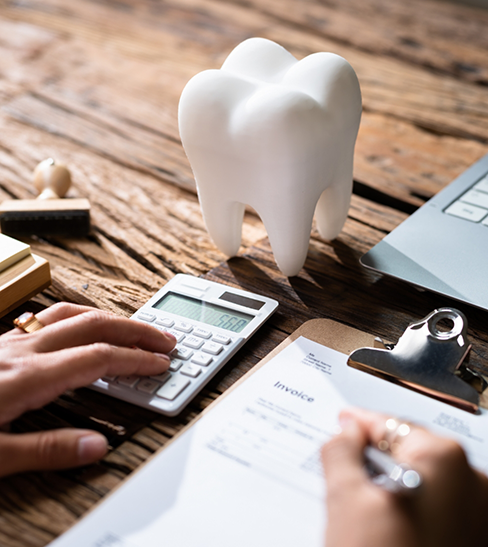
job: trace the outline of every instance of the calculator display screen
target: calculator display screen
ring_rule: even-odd
[[[171,292],[168,292],[163,298],[153,305],[154,308],[181,316],[186,318],[231,331],[237,333],[241,332],[250,322],[255,316],[232,310],[196,299]]]

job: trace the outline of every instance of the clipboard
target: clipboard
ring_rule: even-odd
[[[128,512],[132,515],[134,507],[141,506],[143,525],[138,521],[135,526],[139,532],[145,533],[144,524],[149,518],[150,524],[147,533],[152,533],[155,525],[174,539],[176,534],[189,533],[184,526],[175,531],[172,527],[166,528],[172,519],[181,517],[182,513],[196,515],[200,513],[204,505],[210,505],[207,496],[214,489],[217,497],[221,497],[223,485],[229,484],[229,466],[233,466],[232,471],[233,480],[236,466],[242,469],[249,469],[245,462],[237,462],[214,449],[209,449],[209,444],[213,443],[216,435],[228,440],[233,438],[233,434],[224,433],[224,427],[235,424],[242,429],[244,435],[254,432],[242,420],[242,410],[251,406],[251,410],[258,408],[258,413],[254,412],[252,419],[262,411],[264,421],[270,423],[268,432],[274,427],[274,423],[269,421],[272,414],[277,415],[279,433],[286,430],[286,420],[280,412],[279,407],[259,407],[259,401],[271,392],[279,394],[280,400],[285,407],[289,401],[298,401],[297,392],[290,389],[288,394],[274,383],[277,379],[289,386],[298,387],[303,374],[313,374],[314,384],[305,382],[301,387],[309,393],[308,386],[313,392],[312,385],[320,392],[325,384],[315,384],[317,378],[322,382],[329,382],[327,373],[313,365],[306,364],[311,355],[320,356],[313,348],[318,345],[335,350],[343,354],[350,355],[362,347],[370,349],[375,345],[375,336],[328,319],[314,319],[305,323],[289,336],[196,418],[160,449],[115,489],[110,494],[108,498],[96,504],[86,516],[64,535],[54,542],[53,547],[92,547],[102,545],[129,547],[147,545],[143,541],[134,543],[125,534],[128,516],[120,516]],[[263,490],[261,474],[257,484],[255,478],[246,476],[245,482],[239,478],[237,485],[232,481],[229,487],[232,492],[230,498],[237,503],[250,499],[236,494],[244,483],[251,482],[252,498],[255,502],[256,487],[260,489],[261,495],[257,510],[273,510],[273,504],[268,502],[270,496],[278,496],[279,523],[282,523],[283,507],[298,520],[288,519],[290,523],[297,522],[307,522],[306,531],[313,528],[305,516],[301,519],[296,516],[296,511],[301,511],[309,502],[315,516],[323,513],[322,501],[309,495],[300,497],[300,504],[293,504],[293,512],[283,499],[284,487],[279,483],[267,481],[268,488]],[[433,407],[432,416],[456,427],[462,418],[461,414],[466,414],[469,423],[477,422],[477,428],[472,438],[476,440],[476,435],[482,428],[485,432],[488,416],[485,412],[479,417],[457,409],[451,417],[444,406],[419,404],[419,398],[427,402],[428,398],[418,394],[413,394],[405,398],[402,409],[417,408],[417,412],[423,412],[428,405]],[[344,360],[340,366],[333,374],[331,378],[337,378],[336,382],[348,382],[351,376],[355,376],[354,385],[364,394],[361,400],[365,401],[370,392],[368,386],[379,385],[377,380],[355,371],[349,376]],[[328,395],[313,403],[304,402],[302,408],[309,408],[312,415],[322,423],[328,414],[322,411],[332,405],[344,405],[344,399],[338,398],[332,399]],[[164,491],[170,499],[162,502],[167,503],[156,517],[156,521],[145,515],[161,502]],[[243,458],[242,438],[238,438],[236,448],[239,461]],[[208,467],[208,458],[213,458],[215,453],[219,464],[213,469]],[[235,544],[226,537],[219,536],[220,543],[214,543],[219,546]],[[404,388],[387,386],[385,402],[389,393],[397,393]],[[153,489],[157,492],[151,499],[146,499],[147,491]],[[224,494],[223,502],[225,509],[231,511],[232,504],[224,502],[227,498]],[[298,423],[303,424],[303,414],[298,422],[294,422],[292,429],[299,429]],[[242,390],[229,400],[227,398],[242,385]],[[318,545],[322,542],[315,537],[308,545]],[[296,545],[298,542],[287,537],[287,545]],[[281,443],[280,447],[289,446],[296,450],[298,445]],[[253,524],[252,530],[245,533],[253,533],[255,523],[259,529],[259,522],[250,520]],[[180,544],[201,545],[199,540]],[[290,375],[291,369],[296,369],[293,382]],[[327,366],[328,356],[319,363]],[[286,481],[292,480],[289,473],[285,473]],[[241,514],[238,510],[237,522],[241,522]],[[254,543],[240,542],[238,547]],[[297,440],[306,438],[298,432]],[[265,437],[263,443],[269,443],[271,438]],[[291,422],[294,408],[291,406],[292,413],[288,415]],[[349,392],[356,398],[358,391]],[[417,402],[412,408],[412,396]],[[259,378],[252,378],[260,370]],[[333,418],[329,412],[329,419],[333,425]],[[253,451],[255,438],[251,437]],[[175,513],[173,509],[175,504],[179,504]],[[317,521],[313,524],[319,527],[321,522]],[[254,389],[256,385],[260,386],[259,392]],[[234,522],[223,517],[224,522]],[[287,529],[287,533],[293,533],[293,529]],[[388,410],[383,403],[383,412]],[[263,368],[268,362],[271,367]],[[275,484],[278,493],[274,494]],[[300,361],[296,360],[297,351]],[[303,469],[301,461],[299,470]],[[257,518],[255,511],[252,516]],[[301,533],[305,531],[302,526]],[[275,530],[276,526],[269,529]]]

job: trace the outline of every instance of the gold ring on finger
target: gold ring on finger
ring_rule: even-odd
[[[44,324],[38,320],[36,316],[31,312],[25,312],[13,321],[14,325],[19,328],[23,330],[24,332],[29,333],[42,329],[44,326]]]

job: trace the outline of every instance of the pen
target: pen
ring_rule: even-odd
[[[405,464],[398,463],[393,459],[391,455],[373,446],[367,446],[364,451],[364,455],[366,462],[366,467],[372,478],[373,482],[390,492],[398,494],[412,494],[422,485],[422,479],[420,474]]]

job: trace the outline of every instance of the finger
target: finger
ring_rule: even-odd
[[[365,483],[367,478],[364,468],[364,464],[363,451],[366,444],[366,436],[358,421],[351,417],[341,420],[342,432],[336,436],[322,448],[322,461],[325,474],[326,475],[328,496],[335,495],[342,492],[346,498],[350,491]]]
[[[98,460],[106,454],[108,447],[106,438],[101,434],[88,430],[66,429],[59,429],[37,433],[15,434],[0,433],[0,476],[4,476],[25,471],[62,469],[88,464]]]
[[[151,376],[160,374],[168,369],[170,361],[167,355],[144,351],[139,349],[122,348],[102,343],[95,344],[62,350],[51,353],[38,354],[34,356],[36,366],[26,367],[17,376],[18,382],[22,387],[22,393],[28,393],[29,397],[19,397],[16,389],[10,389],[2,394],[4,411],[3,421],[8,421],[28,410],[39,408],[67,390],[88,385],[101,377],[108,376],[126,376],[130,375]]]
[[[94,307],[85,306],[64,302],[60,302],[49,307],[36,314],[36,316],[45,326],[74,316],[94,310]]]
[[[94,310],[96,308],[78,305],[65,302],[61,302],[55,304],[48,308],[47,308],[36,314],[36,318],[45,326],[74,316]],[[15,328],[7,333],[11,336],[25,335],[25,331],[20,328]]]
[[[102,342],[118,346],[133,347],[133,346],[150,351],[162,353],[167,353],[173,349],[176,343],[174,336],[143,323],[120,317],[98,310],[90,310],[54,323],[45,328],[30,334],[36,336],[35,343],[36,349],[41,352],[49,352],[69,347],[73,347]]]
[[[391,416],[363,409],[351,407],[346,409],[341,412],[341,417],[344,419],[351,419],[356,420],[367,433],[369,444],[376,445],[385,438],[386,430],[386,422]]]
[[[420,426],[408,422],[411,431],[405,436],[395,436],[394,441],[394,456],[397,461],[410,465],[422,473],[433,473],[432,462],[441,460],[445,461],[447,456],[458,461],[465,459],[464,453],[460,446],[453,440],[438,436]],[[363,428],[367,435],[369,443],[376,446],[383,440],[388,438],[386,422],[391,416],[362,409],[350,408],[340,414],[345,418],[355,419]]]
[[[383,440],[388,436],[386,422],[392,417],[384,414],[351,407],[343,411],[341,414],[346,419],[349,417],[356,420],[367,433],[369,443],[376,446],[379,442]],[[408,438],[421,436],[419,437],[434,436],[423,428],[406,420],[410,428],[410,432]],[[393,418],[400,423],[402,423],[402,418]],[[400,436],[397,440],[403,442]]]

